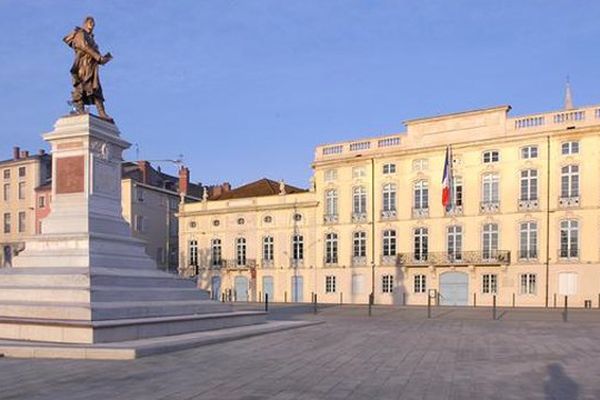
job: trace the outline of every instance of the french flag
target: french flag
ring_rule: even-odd
[[[442,204],[446,209],[450,209],[452,205],[451,186],[452,176],[451,153],[450,148],[451,147],[447,146],[445,159],[443,176],[442,183]]]

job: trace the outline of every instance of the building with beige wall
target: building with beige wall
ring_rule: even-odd
[[[0,161],[0,178],[2,185],[2,191],[0,201],[0,217],[2,221],[2,228],[0,232],[0,267],[10,265],[13,257],[24,247],[24,237],[36,234],[36,212],[38,205],[36,201],[36,188],[46,183],[51,173],[51,157],[42,150],[34,155],[15,146],[12,159]]]
[[[249,300],[261,300],[266,291],[274,301],[310,300],[314,292],[322,302],[366,303],[372,290],[376,304],[426,304],[428,296],[443,305],[491,305],[494,297],[501,306],[552,306],[568,295],[570,306],[600,306],[600,188],[596,181],[600,168],[600,105],[524,116],[511,117],[509,105],[406,121],[406,132],[316,147],[311,191],[246,197],[236,200],[214,199],[180,206],[180,239],[187,249],[180,252],[180,269],[190,272],[190,260],[197,260],[201,285],[218,293],[229,289],[242,301],[247,296],[236,292],[247,291]],[[442,206],[442,177],[447,149],[451,152],[453,207]],[[214,263],[216,239],[220,244],[219,259],[237,261],[243,239],[246,255],[256,260],[242,268],[229,268],[229,264]],[[302,230],[304,251],[302,264],[291,258],[297,229]],[[297,208],[302,210],[303,227],[292,224]],[[267,241],[272,241],[273,263],[269,259]],[[265,226],[266,217],[275,223]]]

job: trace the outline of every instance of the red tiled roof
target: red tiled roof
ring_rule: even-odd
[[[229,191],[224,192],[217,196],[213,196],[208,199],[212,200],[220,200],[267,196],[278,195],[280,191],[279,188],[279,182],[264,178],[253,182],[252,182]],[[287,194],[306,192],[306,190],[291,185],[285,184],[285,190]]]

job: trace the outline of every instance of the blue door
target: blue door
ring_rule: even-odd
[[[218,276],[213,276],[211,280],[211,285],[212,299],[215,300],[220,300],[221,298],[221,278]]]
[[[292,277],[292,302],[303,302],[303,277],[299,276],[296,276]]]
[[[235,301],[248,301],[248,280],[247,278],[242,276],[237,276],[239,277],[235,277],[234,285],[235,295]]]
[[[466,273],[458,272],[447,272],[440,275],[440,305],[450,305],[454,306],[461,305],[468,305],[468,276]]]
[[[273,279],[273,277],[271,276],[264,276],[262,280],[263,291],[264,295],[268,295],[269,302],[274,300]]]

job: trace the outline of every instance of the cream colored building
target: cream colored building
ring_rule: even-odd
[[[180,268],[189,270],[190,258],[197,261],[201,285],[220,294],[230,288],[238,298],[260,300],[266,291],[274,301],[310,300],[313,292],[321,302],[366,303],[373,289],[376,304],[426,304],[429,294],[434,303],[462,305],[491,305],[495,294],[499,306],[562,306],[566,294],[572,307],[600,307],[600,185],[596,184],[600,171],[600,105],[517,117],[509,116],[510,106],[492,108],[406,121],[406,132],[316,147],[313,181],[316,189],[304,193],[263,196],[185,204],[180,209],[180,241],[188,250],[180,252]],[[447,148],[452,154],[454,207],[447,209],[442,205],[442,178]],[[304,251],[302,265],[290,260],[295,233],[302,232]],[[214,263],[216,240],[220,245],[220,259],[232,260],[233,265]],[[273,262],[264,262],[266,241],[272,240]],[[302,226],[292,224],[298,209],[302,214]],[[240,254],[248,256],[242,268],[237,268]],[[270,227],[265,221],[270,216]]]
[[[51,166],[50,156],[41,149],[36,155],[30,155],[28,151],[23,151],[16,146],[13,150],[13,158],[0,162],[0,178],[2,186],[2,191],[0,199],[0,216],[2,224],[0,231],[0,267],[10,265],[13,256],[23,249],[24,244],[23,237],[36,234],[36,211],[39,206],[36,202],[36,194],[35,190],[38,186],[42,185],[50,178]]]

